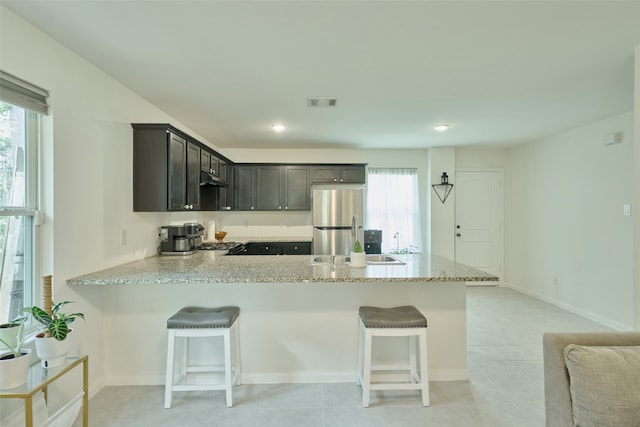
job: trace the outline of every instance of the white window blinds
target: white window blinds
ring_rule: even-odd
[[[420,252],[421,240],[419,200],[417,170],[413,168],[368,168],[367,185],[367,208],[365,217],[368,229],[382,229],[382,253],[413,253]]]
[[[0,70],[0,100],[23,108],[32,111],[42,114],[48,114],[48,108],[47,99],[49,95],[47,91]]]

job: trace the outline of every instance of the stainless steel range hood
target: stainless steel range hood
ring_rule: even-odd
[[[201,170],[200,177],[200,186],[210,186],[223,187],[227,187],[230,185],[227,183],[222,181],[217,177],[210,173]]]

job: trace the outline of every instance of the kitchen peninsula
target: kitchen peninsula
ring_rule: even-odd
[[[123,340],[123,345],[105,345],[105,364],[107,384],[163,384],[166,341],[166,319],[177,310],[188,305],[218,306],[237,305],[241,310],[240,332],[242,369],[241,380],[246,383],[318,382],[326,381],[355,381],[357,342],[357,314],[359,305],[396,306],[414,304],[428,319],[428,347],[430,378],[434,380],[458,380],[467,378],[466,359],[466,281],[498,281],[497,277],[434,255],[418,254],[393,255],[405,264],[368,265],[364,268],[352,268],[348,264],[312,263],[313,256],[226,256],[217,251],[199,251],[189,257],[155,256],[68,280],[68,284],[81,293],[90,294],[98,290],[105,314],[105,336]],[[376,357],[392,360],[404,354],[407,346],[387,345],[378,349]],[[131,359],[131,346],[135,346],[135,357]]]

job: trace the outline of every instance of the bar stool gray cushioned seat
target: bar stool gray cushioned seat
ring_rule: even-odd
[[[368,306],[361,306],[359,309],[359,315],[366,328],[418,328],[427,327],[427,319],[422,313],[413,306],[403,306],[391,308],[384,308]]]
[[[237,306],[209,307],[188,306],[181,309],[167,320],[168,339],[165,393],[164,408],[171,408],[172,392],[178,391],[226,390],[226,405],[232,407],[232,387],[236,382],[240,372],[238,319],[240,310]],[[224,342],[224,363],[220,365],[203,366],[195,365],[190,365],[189,354],[189,338],[211,338],[213,337],[222,337]],[[174,366],[176,338],[184,338],[182,365],[182,370],[177,381],[174,377]],[[206,383],[190,381],[200,374],[219,373],[223,373],[223,381]]]
[[[229,306],[210,308],[204,307],[190,306],[182,309],[168,319],[167,324],[167,329],[182,328],[229,328],[239,315],[240,309],[234,306]]]
[[[369,407],[370,390],[417,390],[421,391],[423,406],[429,406],[429,392],[426,337],[427,319],[415,306],[405,306],[386,308],[367,306],[360,306],[359,310],[360,324],[359,332],[358,365],[357,382],[363,387],[363,407]],[[380,364],[372,365],[372,353],[373,339],[375,337],[408,337],[409,341],[408,364]],[[385,372],[395,372],[390,374]]]

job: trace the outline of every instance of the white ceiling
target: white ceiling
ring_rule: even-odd
[[[640,1],[466,1],[116,1],[4,1],[0,3],[73,50],[217,146],[235,148],[267,147],[408,148],[463,145],[508,146],[532,140],[633,109],[633,48],[640,43]],[[308,108],[306,100],[311,96],[339,98],[337,108]],[[279,120],[288,127],[284,133],[274,133],[268,125]],[[443,122],[452,126],[445,134],[434,131],[433,125]]]

